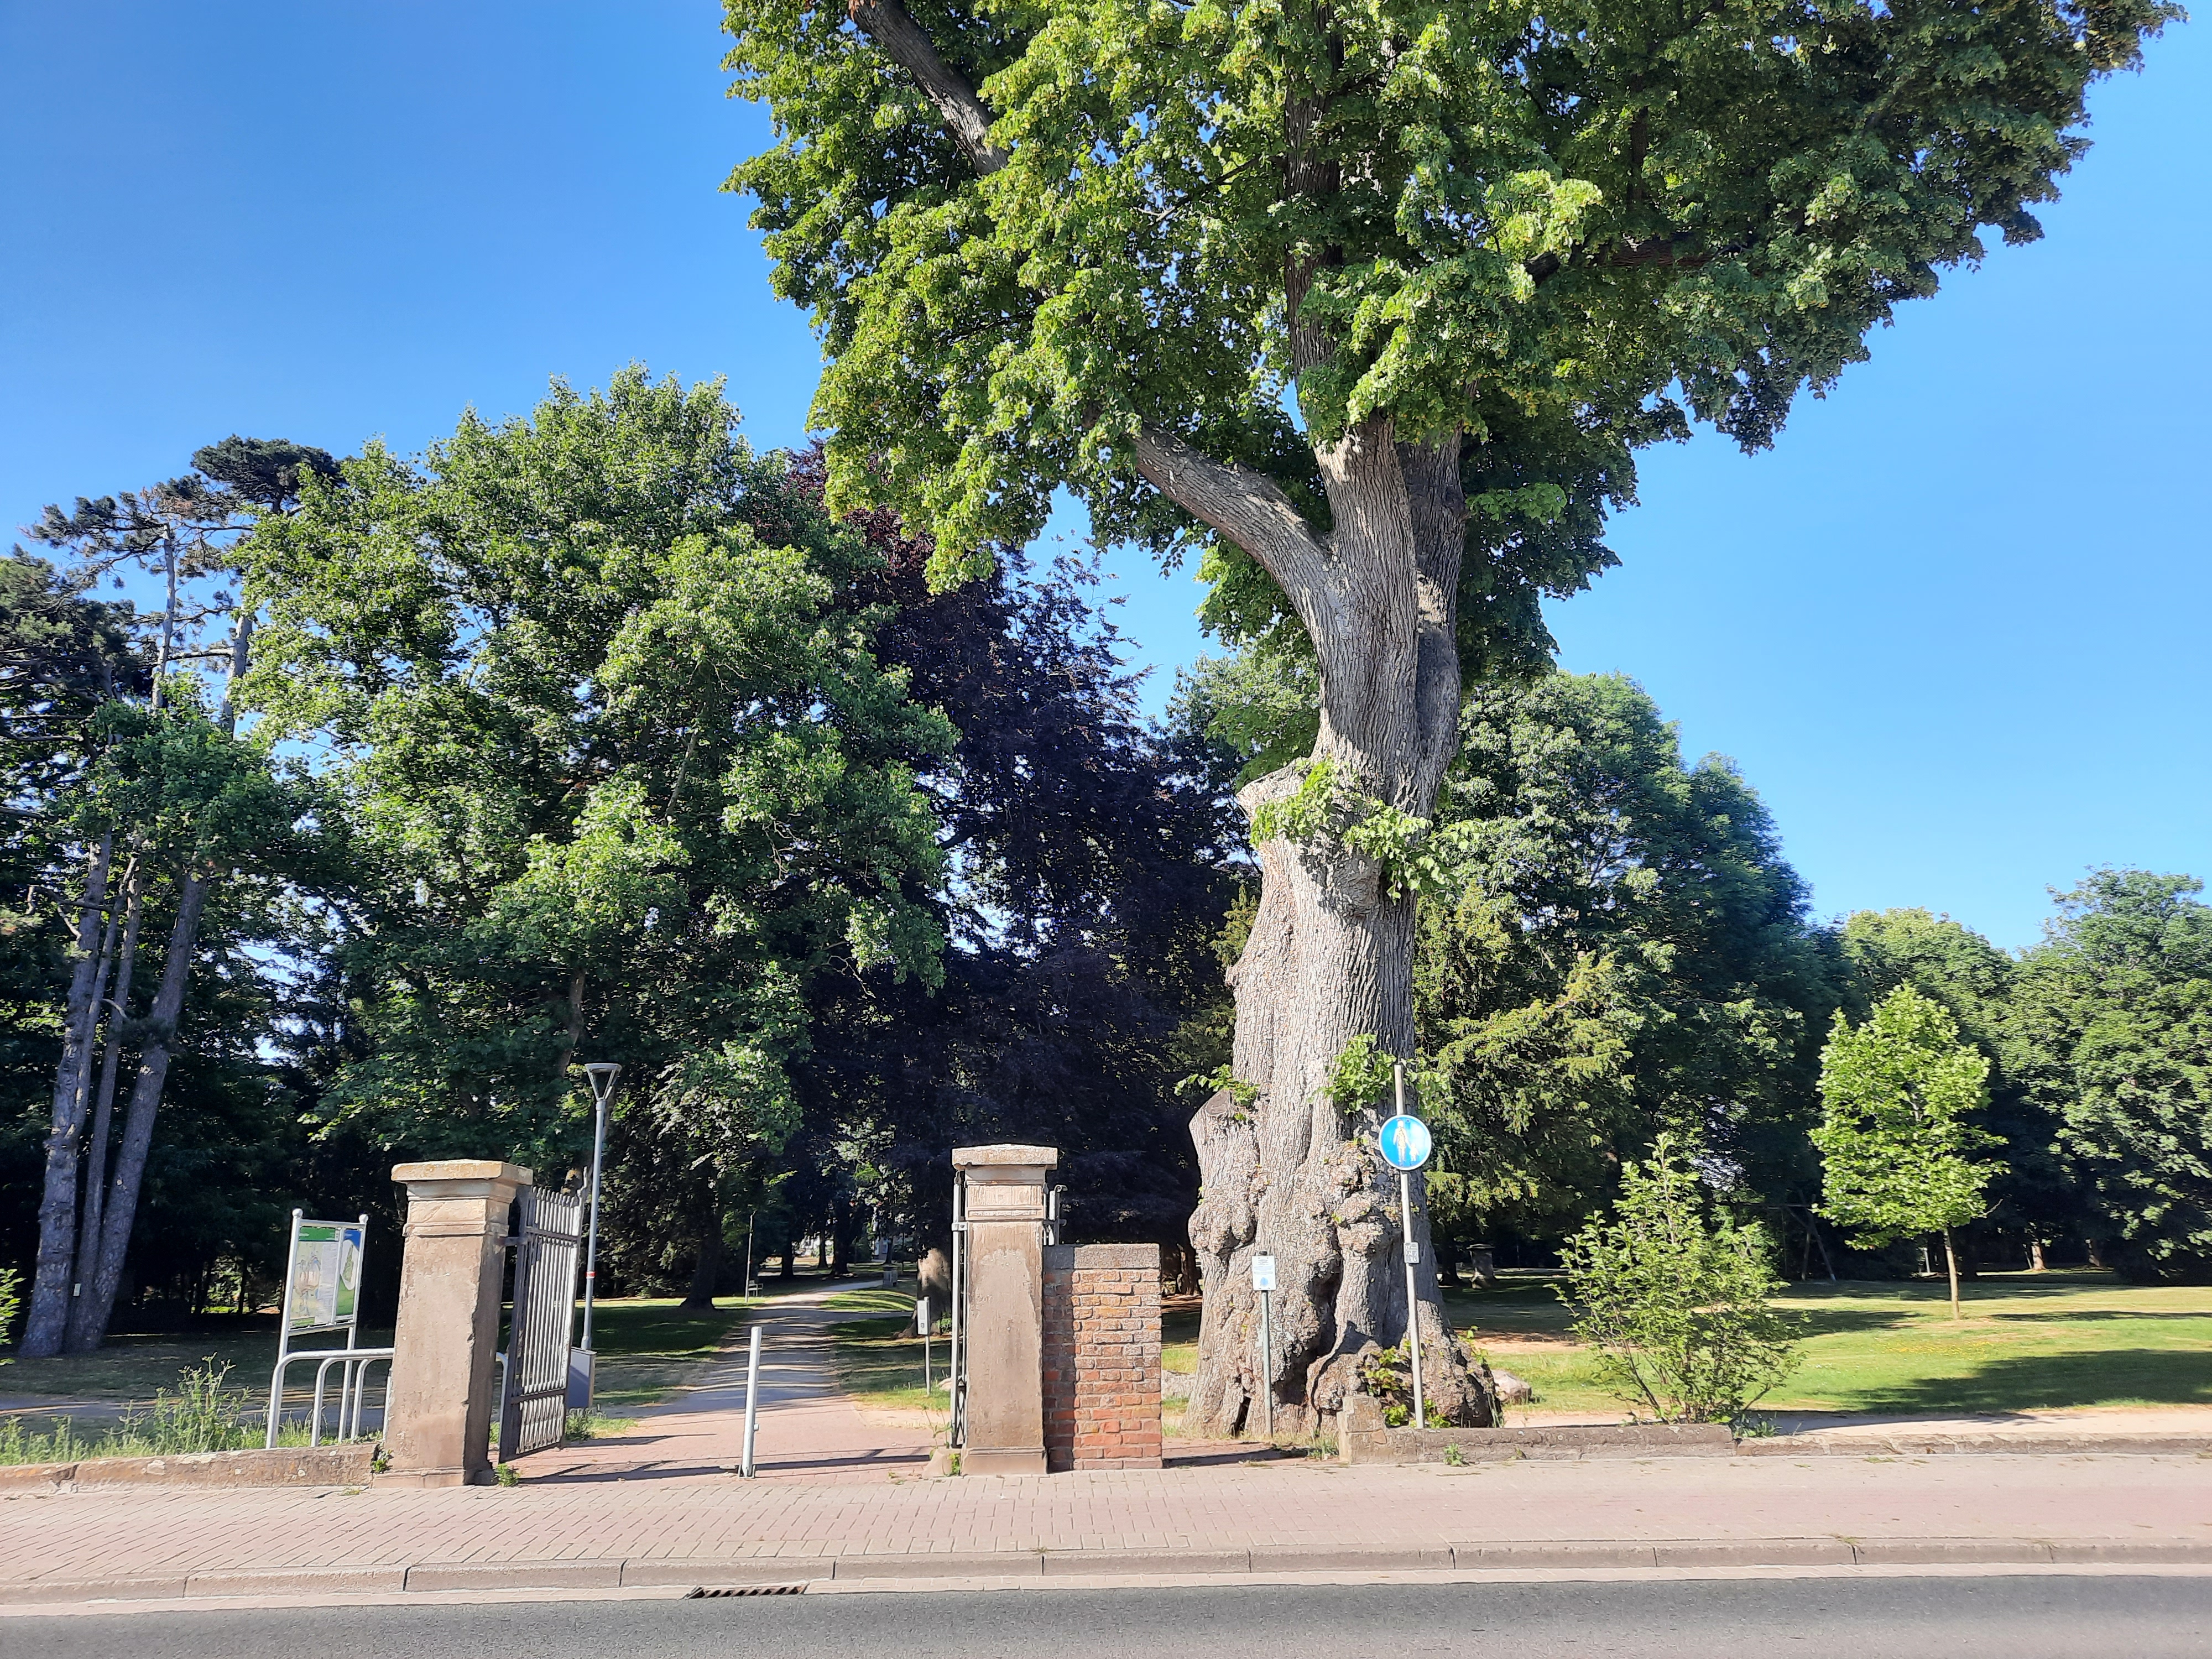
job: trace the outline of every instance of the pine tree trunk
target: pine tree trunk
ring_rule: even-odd
[[[78,1281],[75,1249],[80,1144],[97,1017],[99,985],[105,965],[99,947],[114,837],[106,834],[89,857],[74,944],[75,961],[64,1006],[64,1046],[53,1089],[29,1314],[18,1352],[22,1358],[48,1358],[60,1352],[65,1337],[73,1288]]]
[[[108,1156],[112,1133],[112,1109],[119,1073],[123,1042],[122,1028],[128,1017],[143,899],[143,867],[134,860],[126,877],[126,918],[114,978],[113,1004],[90,1129],[86,1142],[82,1210],[79,1224],[77,1256],[80,1270],[95,1264],[104,1215]],[[88,1339],[88,1300],[80,1294],[71,1298],[64,1349],[70,1353],[88,1352],[99,1345],[96,1338]]]
[[[98,1348],[107,1332],[133,1230],[137,1209],[208,889],[205,878],[192,874],[182,881],[162,977],[151,1011],[113,1174],[107,1189],[98,1259],[84,1273],[82,1352]]]
[[[2031,1234],[2029,1239],[2029,1271],[2039,1273],[2046,1271],[2044,1245],[2039,1237]]]
[[[1343,1111],[1327,1090],[1339,1057],[1360,1036],[1373,1036],[1382,1053],[1411,1061],[1416,1051],[1412,998],[1414,902],[1382,857],[1329,835],[1263,836],[1255,831],[1263,886],[1252,933],[1230,978],[1237,1006],[1232,1073],[1242,1090],[1219,1091],[1193,1120],[1204,1194],[1189,1225],[1205,1289],[1199,1364],[1185,1423],[1194,1434],[1229,1436],[1258,1429],[1260,1389],[1272,1390],[1277,1434],[1323,1434],[1358,1381],[1363,1357],[1404,1341],[1408,1323],[1396,1178],[1376,1150],[1383,1102]],[[1336,524],[1328,563],[1302,604],[1322,665],[1322,726],[1310,764],[1327,763],[1345,795],[1425,819],[1457,738],[1460,687],[1451,623],[1464,530],[1456,438],[1437,447],[1396,444],[1373,422],[1320,453]],[[1493,1420],[1488,1389],[1463,1360],[1443,1319],[1421,1182],[1414,1180],[1419,1329],[1428,1403],[1451,1423],[1483,1425]],[[1258,827],[1300,792],[1310,767],[1295,765],[1255,781],[1238,798]],[[1263,1376],[1249,1258],[1263,1252],[1276,1258],[1272,1361]]]
[[[1952,1231],[1947,1228],[1942,1232],[1945,1249],[1952,1317],[1955,1322],[1962,1319],[1958,1261]]]

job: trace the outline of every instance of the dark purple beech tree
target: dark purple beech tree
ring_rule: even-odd
[[[1265,880],[1257,920],[1232,978],[1238,1013],[1232,1073],[1194,1124],[1206,1188],[1190,1226],[1207,1291],[1194,1431],[1233,1432],[1265,1387],[1279,1426],[1313,1427],[1338,1408],[1366,1350],[1419,1333],[1437,1406],[1455,1422],[1486,1421],[1492,1402],[1455,1350],[1431,1291],[1408,1322],[1393,1184],[1369,1149],[1389,1057],[1413,1058],[1413,923],[1436,789],[1455,742],[1463,672],[1485,672],[1542,591],[1572,590],[1604,556],[1575,526],[1628,495],[1635,447],[1707,421],[1751,448],[1768,441],[1801,388],[1830,385],[1900,301],[1935,293],[1940,271],[1978,258],[1986,231],[2023,242],[2083,144],[2084,94],[2174,13],[2157,0],[1970,4],[1959,0],[1747,0],[1533,8],[1425,0],[1224,7],[1206,0],[1043,0],[1013,7],[726,0],[738,90],[771,106],[778,138],[732,179],[757,198],[780,293],[813,310],[829,361],[813,414],[828,443],[832,509],[885,503],[933,537],[940,585],[986,568],[993,545],[1027,542],[1063,487],[1087,502],[1099,535],[1201,550],[1224,612],[1312,654],[1320,715],[1312,752],[1243,790]],[[1262,1248],[1279,1259],[1274,1367],[1256,1375],[1246,1255]]]

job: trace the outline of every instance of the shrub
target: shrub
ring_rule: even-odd
[[[1569,1282],[1559,1291],[1571,1310],[1576,1334],[1595,1352],[1603,1385],[1663,1422],[1731,1421],[1790,1373],[1800,1361],[1789,1326],[1767,1304],[1778,1285],[1764,1230],[1713,1214],[1702,1184],[1673,1135],[1662,1135],[1646,1162],[1623,1165],[1622,1188],[1611,1218],[1595,1218],[1561,1251]]]

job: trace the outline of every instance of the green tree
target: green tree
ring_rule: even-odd
[[[580,1158],[589,1128],[572,1060],[609,1058],[626,1066],[611,1142],[611,1202],[663,1254],[658,1270],[720,1248],[730,1196],[798,1122],[791,1068],[810,1040],[809,987],[829,973],[882,986],[905,975],[934,981],[943,934],[927,901],[943,862],[915,762],[949,748],[952,734],[869,649],[878,615],[837,599],[870,556],[795,488],[786,458],[752,453],[717,385],[654,384],[635,368],[588,396],[559,385],[531,416],[492,427],[471,416],[414,462],[374,446],[250,542],[252,592],[270,608],[251,695],[267,730],[315,744],[349,843],[352,879],[331,899],[353,1030],[319,1107],[322,1121],[418,1154],[507,1155],[551,1173]]]
[[[2002,1145],[1990,1190],[1991,1218],[2026,1229],[2031,1264],[2041,1266],[2045,1242],[2063,1235],[2094,1234],[2093,1195],[2080,1166],[2061,1145],[2059,1112],[2015,1075],[2018,971],[2014,959],[1957,921],[1915,908],[1853,914],[1844,922],[1839,941],[1849,971],[1840,981],[1849,1011],[1859,1019],[1898,985],[1907,984],[1943,1006],[1957,1022],[1961,1036],[1990,1059],[1990,1103],[1980,1122]]]
[[[1727,1161],[1741,1187],[1785,1207],[1811,1200],[1805,1140],[1814,1093],[1814,1033],[1835,1001],[1823,939],[1808,923],[1806,885],[1784,860],[1768,811],[1730,763],[1717,756],[1685,766],[1674,732],[1643,690],[1622,677],[1553,674],[1524,684],[1476,687],[1463,714],[1464,744],[1442,791],[1432,848],[1438,875],[1421,900],[1414,995],[1424,1043],[1433,1056],[1430,1103],[1447,1159],[1498,1224],[1546,1237],[1603,1203],[1620,1166],[1669,1127]]]
[[[2057,897],[2061,913],[2020,964],[2012,1006],[2007,1064],[2032,1101],[2057,1122],[2058,1144],[2086,1175],[2095,1213],[2092,1226],[2120,1270],[2136,1279],[2212,1281],[2212,908],[2196,897],[2203,884],[2191,876],[2106,869]]]
[[[1311,661],[1318,712],[1311,754],[1247,785],[1265,890],[1237,976],[1236,1078],[1197,1133],[1207,1197],[1194,1223],[1207,1290],[1191,1425],[1228,1433],[1250,1408],[1249,1251],[1274,1253],[1292,1425],[1337,1409],[1366,1344],[1420,1340],[1449,1417],[1481,1421],[1489,1404],[1455,1354],[1432,1288],[1407,1307],[1371,1109],[1340,1114],[1324,1086],[1340,1054],[1361,1037],[1413,1054],[1413,890],[1405,880],[1457,740],[1462,678],[1541,659],[1540,596],[1574,591],[1611,557],[1596,539],[1605,510],[1632,495],[1634,449],[1706,419],[1750,447],[1768,441],[1801,386],[1829,385],[1902,301],[1934,293],[1942,270],[1979,258],[1984,230],[2021,242],[2077,154],[2087,86],[2138,58],[2140,38],[2173,14],[2165,2],[1741,5],[1677,13],[1594,3],[1569,12],[1397,0],[1362,9],[1054,0],[1014,12],[856,0],[843,9],[725,0],[738,92],[771,105],[778,141],[732,179],[757,198],[780,293],[812,308],[829,357],[814,421],[830,434],[832,507],[884,501],[935,537],[937,575],[952,580],[1036,531],[1061,486],[1086,501],[1099,535],[1202,550],[1220,614]]]
[[[138,492],[50,507],[29,534],[74,556],[73,580],[85,586],[131,566],[159,580],[163,607],[137,622],[149,671],[146,702],[105,701],[88,721],[89,763],[75,787],[55,795],[52,811],[76,838],[84,877],[73,908],[72,969],[65,998],[40,1206],[40,1237],[23,1346],[27,1355],[87,1351],[101,1344],[123,1279],[156,1124],[212,894],[226,875],[262,872],[292,853],[306,803],[276,778],[265,743],[239,735],[236,693],[250,663],[255,610],[237,603],[233,579],[238,541],[258,521],[289,507],[302,474],[329,468],[329,457],[301,445],[233,437],[194,454],[195,471]],[[167,911],[169,939],[143,1018],[131,1016],[137,945],[149,900]],[[136,1048],[136,1073],[118,1135],[112,1118],[125,1050]],[[203,683],[210,667],[224,674],[219,702]]]
[[[1561,1249],[1567,1282],[1557,1291],[1572,1311],[1575,1334],[1596,1352],[1601,1376],[1624,1399],[1647,1407],[1661,1422],[1733,1420],[1789,1375],[1800,1360],[1787,1324],[1768,1304],[1779,1283],[1771,1264],[1771,1243],[1758,1224],[1736,1223],[1714,1206],[1687,1147],[1674,1134],[1662,1133],[1646,1160],[1623,1164],[1620,1194],[1610,1218],[1595,1218]]]
[[[1990,1060],[1959,1038],[1957,1024],[1942,1006],[1903,984],[1885,997],[1865,1023],[1855,1029],[1839,1009],[1823,1056],[1820,1084],[1826,1114],[1812,1136],[1824,1159],[1824,1213],[1848,1230],[1861,1246],[1877,1247],[1905,1237],[1940,1232],[1943,1239],[1954,1319],[1960,1317],[1955,1231],[1985,1213],[1984,1189],[1998,1166],[1967,1156],[1996,1140],[1969,1120],[1986,1105]]]

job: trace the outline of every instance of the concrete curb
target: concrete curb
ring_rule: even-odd
[[[658,1588],[737,1588],[815,1583],[991,1579],[1045,1582],[1066,1576],[1236,1576],[1333,1571],[1434,1571],[1990,1565],[2193,1565],[2212,1569],[2212,1539],[1809,1538],[1758,1540],[1535,1540],[1395,1547],[1267,1547],[1233,1550],[1079,1550],[889,1553],[723,1559],[659,1558],[377,1565],[0,1583],[0,1604],[25,1605],[148,1599],[484,1590]]]
[[[1834,1431],[1781,1435],[1739,1440],[1734,1449],[1739,1456],[1986,1455],[2212,1455],[2212,1436],[2115,1433],[2068,1435],[1994,1431],[1963,1435],[1897,1433],[1852,1434]]]
[[[103,1488],[159,1486],[231,1489],[284,1486],[325,1487],[362,1486],[369,1483],[376,1445],[367,1441],[313,1448],[297,1447],[144,1457],[94,1457],[68,1462],[0,1467],[0,1494],[26,1491],[51,1493]]]

